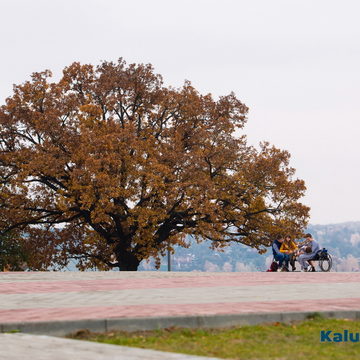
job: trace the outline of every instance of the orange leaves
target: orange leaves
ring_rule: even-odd
[[[84,115],[82,118],[95,121],[96,120],[100,120],[102,114],[102,110],[101,109],[98,105],[92,104],[84,104],[86,105],[81,105],[79,108],[80,112],[84,114]]]

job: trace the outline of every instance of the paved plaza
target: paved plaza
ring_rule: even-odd
[[[7,327],[17,323],[53,322],[83,320],[163,318],[247,314],[332,311],[360,311],[360,273],[217,273],[195,272],[188,273],[174,272],[27,272],[23,273],[0,273],[0,326]]]
[[[360,273],[263,273],[147,272],[26,272],[22,273],[0,273],[0,332],[7,332],[18,330],[24,333],[61,336],[85,328],[93,331],[128,330],[142,330],[175,326],[197,327],[202,326],[214,327],[263,322],[300,320],[310,313],[323,312],[326,316],[360,318]],[[22,336],[22,345],[35,335],[15,334],[1,334],[0,339],[0,355],[4,348],[3,344],[9,344],[9,338],[16,342]],[[50,337],[41,337],[42,341],[61,341]]]

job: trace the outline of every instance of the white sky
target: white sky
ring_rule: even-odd
[[[251,144],[256,145],[259,141],[267,140],[281,148],[289,150],[292,155],[291,165],[297,169],[297,177],[305,179],[308,190],[303,202],[311,207],[311,223],[334,223],[348,221],[359,221],[360,179],[359,155],[360,79],[360,2],[356,0],[180,0],[0,0],[0,104],[12,91],[12,84],[26,81],[32,72],[50,69],[58,77],[64,67],[75,61],[96,64],[101,60],[115,60],[121,56],[128,62],[152,63],[168,85],[179,86],[188,78],[199,91],[217,96],[233,92],[250,107],[249,119],[245,131]]]

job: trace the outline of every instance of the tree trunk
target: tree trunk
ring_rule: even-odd
[[[122,250],[122,252],[120,249],[120,251],[116,253],[117,260],[119,264],[119,267],[120,271],[137,271],[140,261],[133,253]]]

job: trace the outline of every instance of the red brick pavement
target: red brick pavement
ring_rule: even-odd
[[[313,312],[320,311],[353,310],[355,309],[360,310],[358,297],[349,299],[321,300],[281,301],[251,302],[233,303],[189,304],[171,304],[120,306],[100,306],[65,308],[38,308],[7,310],[0,310],[0,322],[4,323],[21,322],[60,320],[106,319],[115,318],[130,318],[160,316],[181,316],[204,315],[219,315],[230,314],[253,313],[289,312],[298,311]]]
[[[55,280],[20,282],[11,281],[10,275],[8,281],[0,282],[0,294],[44,293],[94,291],[103,291],[135,289],[174,288],[210,287],[229,286],[260,286],[278,284],[311,284],[328,282],[331,283],[359,283],[360,287],[360,273],[327,273],[323,274],[313,273],[292,273],[288,274],[284,273],[228,273],[225,275],[214,275],[203,273],[197,277],[186,275],[174,278],[142,278],[107,279],[85,280],[73,280],[69,281]],[[35,273],[24,273],[24,280],[26,280],[26,276]],[[4,273],[8,275],[13,273]]]

